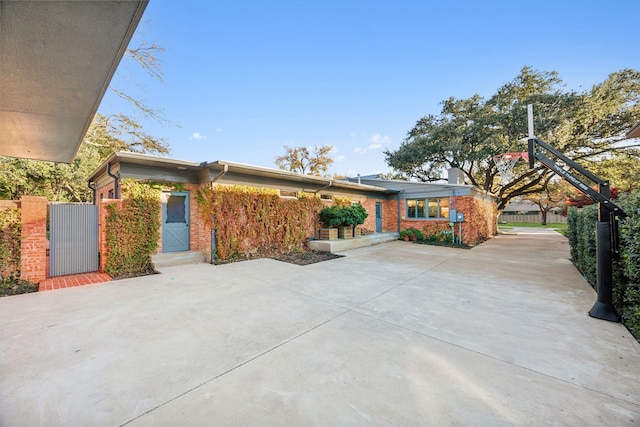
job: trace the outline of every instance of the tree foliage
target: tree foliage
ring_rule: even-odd
[[[603,82],[584,92],[565,90],[561,79],[555,71],[543,72],[524,66],[514,80],[504,85],[488,100],[476,94],[467,99],[450,98],[442,102],[441,114],[425,116],[418,121],[397,150],[385,152],[387,163],[398,172],[409,178],[425,181],[441,180],[443,169],[457,167],[464,171],[466,182],[498,195],[498,209],[502,210],[512,198],[544,191],[553,173],[540,164],[530,170],[524,161],[514,166],[514,179],[504,185],[500,182],[497,168],[491,157],[497,154],[526,151],[527,123],[527,104],[534,104],[535,135],[587,167],[612,156],[629,156],[631,164],[638,164],[637,141],[621,145],[624,134],[640,117],[640,73],[635,70],[622,70],[612,74]]]
[[[547,214],[554,208],[558,208],[562,207],[568,195],[567,189],[569,190],[563,183],[556,180],[556,181],[549,182],[541,192],[529,194],[523,197],[524,200],[527,200],[537,205],[541,214],[541,225],[547,225]],[[573,194],[572,190],[569,194]]]
[[[329,156],[333,147],[325,145],[321,147],[315,146],[311,148],[303,147],[290,147],[285,145],[286,155],[278,156],[275,162],[280,169],[302,174],[322,176],[327,173],[329,166],[333,163],[333,159]]]

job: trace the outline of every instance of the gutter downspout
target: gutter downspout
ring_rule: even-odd
[[[111,163],[107,163],[107,175],[113,178],[114,180],[114,196],[115,200],[120,198],[119,183],[120,179],[115,175],[111,173]]]
[[[223,169],[212,179],[211,183],[213,189],[213,184],[217,182],[219,180],[228,172],[229,167],[226,163],[224,166],[223,164]]]
[[[314,194],[315,195],[316,195],[321,191],[331,187],[333,183],[333,180],[330,180],[328,184],[320,188],[313,192],[309,191],[309,192]],[[314,222],[314,239],[318,238],[318,231],[317,227],[318,223],[318,219],[316,216],[316,220]],[[307,192],[303,188],[302,192],[303,191]]]
[[[214,265],[216,264],[215,258],[216,242],[215,214],[211,216],[213,226],[211,232],[211,248],[210,263]],[[211,184],[212,190],[215,183],[225,175],[228,171],[228,165],[225,164],[220,172],[212,179]]]
[[[398,234],[401,230],[401,217],[400,196],[401,190],[397,190],[397,228]]]
[[[92,203],[93,205],[97,205],[96,200],[96,189],[95,184],[93,181],[89,180],[87,182],[87,187],[92,190]]]

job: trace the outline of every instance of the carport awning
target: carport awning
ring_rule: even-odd
[[[63,162],[71,162],[140,20],[149,0],[93,1],[89,0],[59,1],[0,0],[0,155]]]

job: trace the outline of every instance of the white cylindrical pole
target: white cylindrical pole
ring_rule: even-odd
[[[532,103],[527,105],[528,125],[528,138],[534,138],[534,124],[533,111],[533,107]]]

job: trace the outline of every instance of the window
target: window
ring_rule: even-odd
[[[286,197],[297,198],[297,193],[296,191],[280,190],[280,197]]]
[[[325,200],[329,201],[333,200],[333,199],[332,195],[328,194],[321,194],[320,197],[321,200]]]
[[[417,219],[436,218],[448,218],[449,214],[449,198],[427,198],[425,199],[407,199],[407,218]]]

